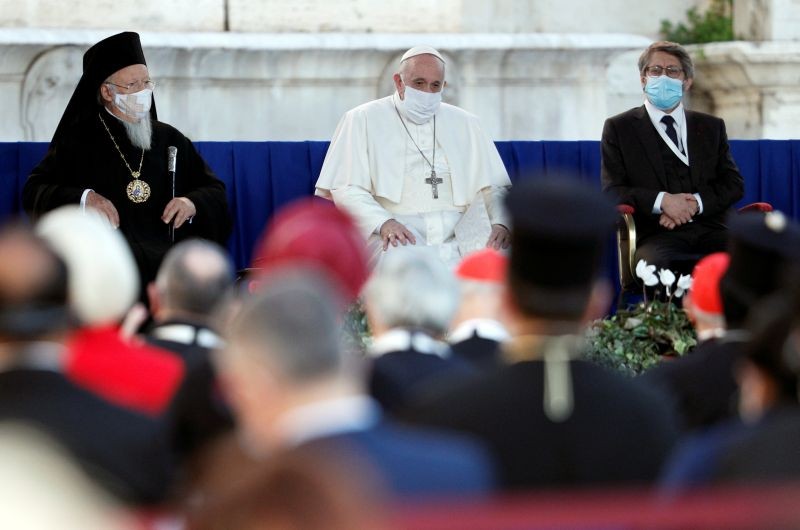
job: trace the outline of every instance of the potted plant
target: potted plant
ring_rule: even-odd
[[[585,358],[629,375],[638,375],[665,359],[685,355],[697,344],[694,329],[682,309],[672,302],[680,298],[691,286],[692,278],[688,275],[681,275],[678,279],[671,270],[662,269],[656,274],[656,267],[640,260],[636,268],[636,274],[642,280],[644,297],[642,302],[627,309],[618,311],[615,315],[594,322],[588,331],[589,347]],[[656,291],[656,296],[648,300],[647,287],[660,287],[664,289],[665,299],[661,299],[662,292]]]

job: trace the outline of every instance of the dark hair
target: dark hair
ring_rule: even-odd
[[[0,242],[17,240],[37,254],[36,258],[44,265],[37,278],[29,277],[30,286],[24,292],[2,282],[14,281],[14,278],[0,278],[0,334],[20,340],[34,340],[48,333],[68,328],[72,322],[68,308],[68,275],[65,263],[39,238],[26,226],[14,223],[0,229]]]
[[[640,56],[638,62],[639,71],[641,75],[645,75],[645,71],[653,54],[657,52],[663,52],[671,55],[677,58],[680,62],[686,78],[690,79],[694,77],[694,69],[692,60],[685,48],[677,43],[666,41],[658,41],[651,44]]]
[[[525,316],[549,320],[570,321],[577,321],[584,315],[594,283],[567,289],[550,289],[541,287],[511,273],[508,281],[512,300],[517,309]]]

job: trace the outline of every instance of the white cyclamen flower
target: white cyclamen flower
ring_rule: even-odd
[[[659,277],[661,284],[667,287],[671,287],[674,283],[676,279],[674,274],[671,270],[665,269],[661,269],[659,272]]]
[[[636,270],[636,274],[643,282],[647,286],[651,287],[657,285],[659,280],[655,273],[656,265],[648,265],[646,261],[642,259],[637,263]]]
[[[678,280],[677,284],[677,288],[675,292],[675,297],[680,297],[687,291],[691,288],[693,280],[691,275],[681,275]]]

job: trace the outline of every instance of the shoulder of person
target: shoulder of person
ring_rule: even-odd
[[[175,138],[183,140],[188,138],[176,128],[173,126],[164,122],[158,121],[153,121],[153,131],[166,137],[171,138]]]
[[[700,122],[705,122],[710,124],[719,125],[723,125],[724,121],[723,119],[713,115],[704,112],[694,111],[686,109],[685,112],[687,119],[694,120]]]
[[[475,123],[480,123],[478,116],[457,106],[443,102],[440,104],[440,113],[443,117],[447,117],[449,119],[457,119]]]
[[[619,123],[627,121],[634,119],[639,119],[648,115],[644,105],[641,105],[607,118],[607,122]]]
[[[393,111],[393,107],[390,95],[385,97],[381,98],[364,103],[347,111],[344,116],[357,117],[365,117],[376,112],[385,112],[389,110]]]

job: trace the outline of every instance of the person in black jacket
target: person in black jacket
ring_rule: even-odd
[[[91,47],[84,55],[82,76],[56,130],[44,159],[34,168],[23,189],[23,208],[35,220],[46,212],[70,203],[100,211],[127,239],[139,267],[142,289],[154,278],[161,260],[174,241],[198,236],[224,245],[231,230],[225,187],[200,156],[189,139],[173,127],[158,120],[153,95],[155,83],[149,74],[138,34],[125,32],[107,38]],[[169,150],[172,146],[177,149],[174,163],[170,162]]]
[[[503,485],[507,488],[561,487],[607,483],[649,482],[655,478],[676,437],[671,411],[660,395],[623,376],[580,359],[584,344],[582,329],[585,321],[608,307],[609,289],[598,281],[602,252],[616,217],[613,207],[601,195],[567,178],[552,181],[532,179],[517,184],[506,199],[512,220],[512,243],[505,302],[512,337],[501,353],[507,365],[494,372],[441,393],[405,414],[410,421],[475,434],[489,445],[499,463]]]
[[[65,265],[45,245],[24,228],[5,228],[0,231],[0,334],[0,422],[22,423],[43,431],[66,449],[87,474],[105,490],[124,502],[138,505],[155,504],[164,501],[172,482],[172,463],[168,442],[158,420],[110,404],[70,382],[61,371],[65,350],[64,343],[72,321],[67,306],[67,275]]]
[[[661,41],[652,44],[640,56],[638,66],[645,98],[644,104],[606,120],[602,135],[601,174],[603,189],[613,195],[617,201],[634,207],[638,238],[636,260],[642,259],[661,268],[676,268],[676,263],[726,249],[725,217],[730,208],[744,196],[743,179],[730,153],[724,121],[718,118],[684,108],[683,97],[693,84],[693,63],[686,50],[679,44]]]

